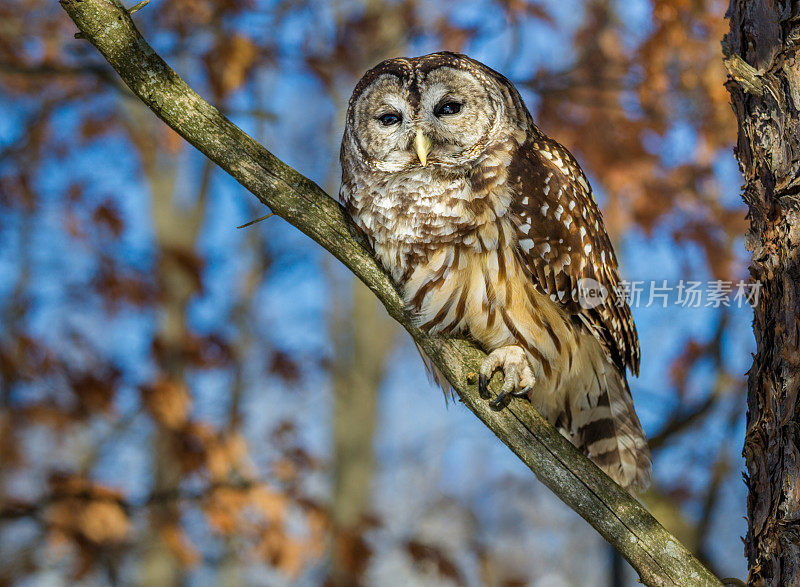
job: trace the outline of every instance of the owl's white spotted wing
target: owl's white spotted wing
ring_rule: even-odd
[[[639,347],[637,334],[627,302],[618,298],[619,279],[616,259],[599,210],[587,181],[577,162],[567,150],[556,142],[542,135],[530,138],[516,152],[509,169],[509,179],[514,196],[512,210],[518,234],[519,253],[540,291],[582,321],[602,344],[614,362],[622,369],[626,364],[634,374],[638,374],[639,360]],[[582,279],[591,279],[605,287],[604,299],[580,303],[580,285],[592,284]]]

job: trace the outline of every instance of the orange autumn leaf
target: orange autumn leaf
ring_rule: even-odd
[[[269,523],[274,524],[281,524],[286,516],[289,506],[289,501],[285,495],[274,491],[263,485],[251,489],[249,497],[252,503],[262,514]]]
[[[170,551],[184,567],[190,567],[196,565],[199,561],[201,556],[192,542],[187,536],[184,531],[175,525],[164,525],[159,528],[159,533]]]
[[[205,58],[209,73],[209,81],[217,97],[222,99],[243,85],[249,73],[258,60],[259,54],[259,48],[248,38],[242,35],[233,35],[222,39]]]
[[[140,391],[146,408],[157,422],[170,429],[178,429],[186,424],[191,406],[191,399],[188,389],[184,383],[165,378],[161,378],[149,386],[143,386]]]
[[[88,539],[96,543],[121,542],[125,539],[130,530],[130,523],[128,517],[120,505],[112,502],[94,501],[82,508],[78,525],[83,535]]]

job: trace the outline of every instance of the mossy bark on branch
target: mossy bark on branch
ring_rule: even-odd
[[[98,49],[137,97],[167,124],[260,199],[266,206],[328,250],[363,281],[443,372],[461,401],[549,487],[555,494],[593,526],[630,562],[646,585],[720,585],[719,581],[652,517],[642,505],[610,479],[524,401],[515,401],[501,410],[494,410],[478,395],[476,371],[484,354],[468,341],[427,336],[412,322],[395,287],[362,243],[354,237],[349,222],[339,204],[314,183],[279,160],[199,97],[147,44],[118,0],[61,0],[61,5],[80,29],[82,36]],[[494,391],[500,386],[495,380]]]

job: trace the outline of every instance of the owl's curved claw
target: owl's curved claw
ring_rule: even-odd
[[[494,372],[502,367],[504,374],[504,382],[499,395],[490,402],[490,406],[494,409],[502,407],[504,400],[509,396],[526,397],[536,381],[530,364],[525,353],[520,346],[510,345],[492,351],[484,360],[480,367],[479,390],[481,397],[489,399],[490,395],[488,384]]]
[[[479,376],[479,392],[480,396],[484,399],[488,399],[491,395],[488,389],[488,384],[491,376],[486,376],[482,371]]]
[[[504,384],[504,387],[501,392],[497,397],[490,401],[489,405],[493,409],[498,409],[503,408],[506,398],[511,397],[527,398],[532,386],[527,386],[522,389],[507,391]]]
[[[491,397],[488,387],[490,381],[495,371],[497,371],[503,364],[503,353],[498,353],[502,349],[497,349],[489,354],[481,363],[479,377],[479,393],[482,398],[487,399]]]

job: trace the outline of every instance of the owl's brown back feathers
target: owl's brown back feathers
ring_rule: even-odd
[[[613,359],[621,368],[628,367],[634,374],[638,374],[640,356],[637,332],[627,302],[618,298],[619,277],[617,261],[589,183],[573,156],[560,144],[539,132],[526,140],[516,152],[508,171],[512,193],[516,194],[511,208],[516,218],[521,252],[540,290],[584,322],[600,340]],[[581,295],[580,285],[600,284],[604,289],[602,299],[590,300]]]
[[[579,399],[577,412],[569,405],[555,420],[593,460],[614,478],[642,488],[649,483],[650,456],[624,374],[626,366],[637,375],[640,357],[637,332],[627,302],[618,298],[619,279],[616,259],[588,181],[575,159],[565,148],[533,127],[534,131],[517,150],[508,169],[510,190],[514,195],[511,207],[518,240],[518,252],[537,289],[584,327],[601,345],[613,367],[605,375],[605,380],[595,391]],[[599,297],[590,299],[581,288],[600,286]]]

